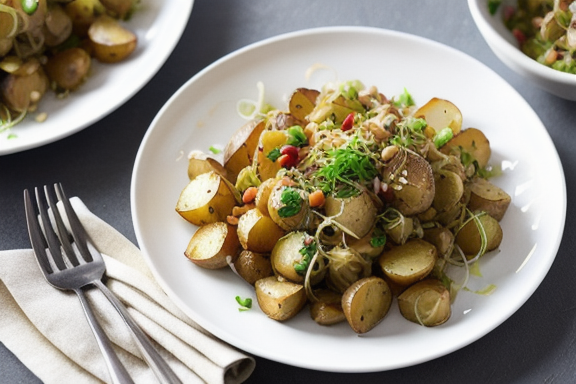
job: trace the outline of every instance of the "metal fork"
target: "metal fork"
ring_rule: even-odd
[[[101,280],[106,270],[102,256],[94,247],[65,194],[61,185],[57,183],[53,186],[57,196],[64,208],[70,227],[70,233],[66,228],[55,202],[46,185],[44,189],[44,195],[52,214],[58,234],[54,230],[48,213],[39,190],[35,188],[36,201],[42,225],[38,221],[28,190],[24,190],[24,198],[29,235],[39,265],[48,283],[57,288],[65,290],[73,290],[79,297],[86,316],[105,360],[113,383],[118,384],[133,383],[133,381],[113,350],[110,341],[98,323],[87,302],[82,288],[91,285],[98,287],[119,313],[131,332],[143,357],[161,383],[165,384],[182,383],[153,346],[147,337],[130,316],[124,306]],[[63,258],[62,250],[67,258]]]

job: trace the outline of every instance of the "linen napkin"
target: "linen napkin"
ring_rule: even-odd
[[[31,249],[0,251],[0,340],[33,372],[46,384],[77,383],[100,383],[109,380],[106,367],[76,294],[51,287],[44,279]],[[171,302],[156,282],[136,246],[113,228],[90,212],[80,199],[73,197],[71,202],[96,247],[103,255],[107,268],[107,285],[125,305],[135,321],[150,338],[183,383],[216,383],[235,384],[244,382],[255,368],[255,360],[208,333],[189,318]],[[102,327],[113,343],[119,357],[136,383],[157,383],[155,376],[142,359],[133,338],[119,315],[97,288],[86,289],[88,299]]]

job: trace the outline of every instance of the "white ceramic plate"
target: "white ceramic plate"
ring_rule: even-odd
[[[13,128],[0,134],[0,156],[26,150],[50,143],[75,133],[99,120],[119,107],[143,87],[156,73],[168,58],[182,35],[192,10],[193,0],[169,0],[165,1],[141,0],[141,7],[128,22],[124,23],[125,27],[134,32],[138,39],[138,46],[129,58],[121,63],[111,64],[101,64],[93,60],[92,75],[84,85],[64,99],[58,100],[52,92],[48,92],[38,108],[38,112],[47,112],[48,118],[45,122],[39,123],[34,120],[36,113],[29,114],[24,121]],[[14,134],[16,138],[8,138],[8,134]]]
[[[246,47],[214,63],[187,82],[160,111],[146,134],[137,156],[132,181],[132,212],[138,242],[159,283],[183,311],[216,336],[247,352],[290,365],[328,371],[359,372],[387,370],[424,362],[459,349],[485,335],[511,316],[531,295],[540,284],[554,260],[563,231],[566,208],[565,180],[557,153],[544,126],[523,98],[495,73],[471,57],[438,43],[418,37],[380,29],[342,27],[316,29],[287,34]],[[334,80],[334,73],[341,80],[359,79],[366,85],[375,85],[388,96],[400,94],[406,86],[420,106],[435,96],[451,100],[462,110],[465,126],[481,127],[492,143],[494,163],[503,165],[504,175],[495,181],[512,196],[513,201],[502,223],[505,235],[500,251],[483,257],[481,264],[482,278],[473,278],[469,286],[475,290],[494,283],[498,289],[489,297],[462,291],[455,302],[451,319],[444,326],[425,328],[402,319],[395,302],[388,315],[375,329],[359,337],[345,323],[331,327],[320,327],[311,320],[307,309],[288,322],[281,323],[268,319],[257,306],[246,312],[239,312],[235,296],[256,298],[252,289],[229,270],[204,270],[188,262],[183,253],[195,228],[179,217],[174,208],[180,192],[187,183],[187,153],[195,148],[207,152],[211,145],[224,145],[233,132],[244,123],[235,110],[237,99],[256,98],[256,83],[261,80],[266,86],[266,100],[278,107],[285,107],[287,98],[296,87],[318,87],[327,80]],[[305,71],[317,62],[330,67],[335,71],[317,71],[308,82]]]

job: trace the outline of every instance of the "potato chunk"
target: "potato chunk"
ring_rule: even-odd
[[[278,321],[285,321],[295,316],[303,308],[307,301],[306,293],[302,285],[286,281],[279,281],[276,276],[272,276],[255,281],[255,290],[258,303],[263,312],[269,317]]]
[[[237,196],[234,192],[234,187],[227,183],[225,179],[215,172],[213,171],[200,175],[190,182],[183,190],[177,202],[176,210],[183,218],[192,223],[199,226],[213,222],[221,221],[225,221],[227,216],[231,214],[232,209],[237,203]]]
[[[406,286],[414,283],[426,277],[432,270],[436,261],[437,255],[437,250],[432,244],[420,239],[411,239],[403,245],[395,247],[382,253],[379,259],[379,263],[385,275],[392,281],[398,284]]]
[[[88,35],[93,47],[93,54],[98,61],[105,63],[113,63],[121,61],[125,59],[135,50],[137,43],[137,36],[132,32],[122,27],[118,21],[106,15],[100,15],[93,22],[88,30]]]
[[[270,253],[279,239],[284,235],[284,231],[269,217],[262,214],[256,207],[248,211],[239,218],[238,225],[238,234],[242,248],[260,253]]]
[[[369,331],[382,321],[391,306],[392,298],[392,294],[388,285],[385,280],[375,276],[370,276],[357,281],[348,288],[344,293],[342,297],[342,307],[346,318],[349,324],[354,331],[359,334],[365,333]]]
[[[223,222],[215,222],[203,226],[198,229],[192,237],[185,252],[186,257],[199,266],[209,269],[219,269],[227,266],[227,256],[231,256],[233,261],[236,259],[240,246],[235,227]]]
[[[426,279],[411,286],[398,297],[398,302],[400,311],[403,316],[410,321],[429,327],[441,325],[448,320],[451,315],[450,296],[448,289],[438,280],[434,279]]]

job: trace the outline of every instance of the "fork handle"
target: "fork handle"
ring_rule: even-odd
[[[87,301],[84,291],[80,288],[74,290],[78,296],[89,324],[92,330],[107,366],[111,381],[114,384],[134,384],[126,369],[120,361],[112,346],[111,342],[101,327]]]
[[[128,312],[123,304],[119,300],[106,286],[102,281],[97,280],[92,283],[100,290],[116,309],[132,333],[143,358],[153,371],[159,381],[163,384],[181,384],[181,381],[151,343],[149,339],[135,322]]]

